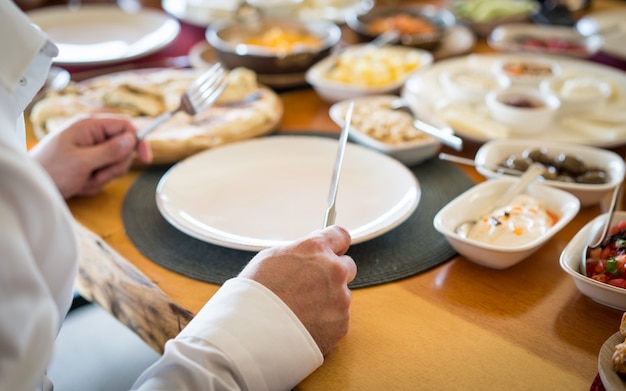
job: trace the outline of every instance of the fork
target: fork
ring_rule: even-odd
[[[182,111],[193,116],[205,110],[215,103],[228,84],[226,71],[219,62],[218,62],[194,81],[181,97],[180,104],[176,109],[163,113],[137,132],[137,138],[140,140],[144,138],[159,126],[178,112]]]

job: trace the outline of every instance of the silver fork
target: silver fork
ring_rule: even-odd
[[[228,83],[227,78],[227,73],[220,63],[216,63],[208,70],[194,81],[181,97],[180,105],[175,109],[164,113],[157,117],[146,126],[140,129],[137,133],[137,138],[140,140],[144,138],[155,129],[178,112],[183,111],[192,116],[193,116],[205,110],[215,103],[226,87]]]

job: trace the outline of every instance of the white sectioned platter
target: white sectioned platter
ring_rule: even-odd
[[[195,238],[224,247],[253,251],[289,242],[322,228],[326,209],[330,184],[338,146],[336,138],[294,135],[278,135],[239,142],[201,152],[176,164],[166,172],[157,186],[156,200],[159,211],[168,222],[181,231]],[[336,202],[337,223],[350,231],[353,245],[381,235],[405,221],[417,207],[421,194],[419,183],[411,171],[395,159],[356,144],[347,143]]]
[[[73,8],[66,6],[46,7],[28,12],[29,19],[44,31],[59,48],[59,54],[53,62],[63,65],[93,65],[120,62],[148,55],[166,46],[176,38],[180,30],[180,22],[161,11],[149,9],[140,9],[135,12],[128,12],[115,5],[104,5],[90,4]]]
[[[561,56],[519,54],[474,54],[438,61],[428,68],[410,77],[403,88],[402,96],[416,113],[425,120],[429,118],[450,124],[460,137],[482,143],[494,139],[508,138],[513,139],[524,137],[507,132],[506,125],[492,119],[485,102],[466,102],[456,99],[447,92],[441,81],[444,73],[460,69],[477,69],[497,73],[499,64],[509,60],[548,61],[556,65],[562,74],[576,73],[609,83],[612,89],[610,100],[607,104],[593,112],[581,112],[558,116],[546,130],[534,135],[533,139],[581,144],[602,147],[612,147],[626,144],[626,73],[608,66],[580,59]]]

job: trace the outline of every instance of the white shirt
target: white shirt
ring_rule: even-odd
[[[74,232],[74,221],[64,201],[46,172],[27,156],[22,112],[42,84],[51,61],[49,54],[43,53],[47,39],[10,0],[0,0],[0,36],[13,38],[0,40],[0,53],[4,53],[0,70],[0,391],[21,391],[48,390],[52,387],[45,375],[45,369],[50,358],[55,338],[71,303],[73,282],[77,271],[77,250]],[[226,282],[214,296],[178,336],[166,344],[163,356],[139,377],[132,390],[290,390],[323,363],[323,357],[313,339],[293,312],[270,290],[251,280],[236,278]]]

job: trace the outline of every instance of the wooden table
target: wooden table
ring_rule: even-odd
[[[323,366],[302,382],[298,390],[473,390],[490,389],[513,390],[588,390],[597,373],[597,356],[602,343],[617,330],[622,312],[597,304],[579,293],[570,277],[560,269],[558,261],[562,249],[581,227],[603,210],[599,205],[583,209],[573,221],[534,255],[508,270],[493,270],[479,266],[459,256],[429,271],[395,282],[353,291],[352,319],[349,333],[326,359]],[[86,242],[100,241],[120,254],[112,257],[86,256],[82,262],[79,288],[84,296],[97,301],[135,331],[158,351],[217,290],[217,286],[190,279],[157,265],[139,253],[125,233],[120,210],[126,192],[141,171],[135,170],[108,185],[98,197],[71,199],[69,205],[76,219],[100,238],[87,237]],[[338,128],[328,117],[329,104],[324,102],[309,88],[280,94],[286,109],[279,131],[306,130],[338,132]],[[169,313],[157,322],[151,312],[137,309],[155,301],[166,302]],[[593,10],[620,5],[615,1],[596,1]],[[476,182],[484,180],[473,168],[461,167]],[[472,157],[478,145],[470,144],[463,154]],[[475,52],[489,52],[484,42],[478,42]]]

